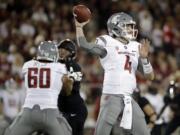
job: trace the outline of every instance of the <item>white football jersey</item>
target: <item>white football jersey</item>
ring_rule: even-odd
[[[20,96],[18,91],[16,90],[14,90],[10,92],[6,90],[5,90],[0,93],[0,97],[4,98],[3,99],[4,108],[3,106],[3,112],[5,116],[11,119],[14,119],[17,115],[19,113],[20,107]]]
[[[98,37],[96,43],[101,46],[102,46],[107,50],[107,54],[104,58],[100,59],[101,64],[104,69],[104,76],[103,89],[103,93],[110,94],[131,94],[134,92],[132,91],[136,89],[136,80],[135,73],[137,69],[139,56],[139,52],[138,47],[141,44],[135,41],[131,41],[126,45],[119,41],[107,35],[105,35],[101,37]]]
[[[24,74],[25,83],[25,87],[27,91],[26,94],[25,102],[23,107],[25,107],[32,108],[35,104],[39,105],[41,109],[50,108],[57,108],[57,101],[58,95],[62,87],[62,79],[63,75],[67,73],[67,72],[66,68],[64,64],[56,63],[42,63],[38,61],[34,60],[30,60],[24,64],[22,70]]]

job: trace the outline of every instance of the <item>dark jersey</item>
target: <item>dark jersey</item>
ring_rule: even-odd
[[[133,97],[137,102],[144,113],[145,115],[145,119],[148,124],[150,122],[149,118],[150,119],[148,115],[144,112],[143,108],[147,105],[150,105],[150,103],[146,98],[141,96],[139,92],[134,92],[133,95]]]
[[[83,114],[80,116],[83,117],[82,115],[87,115],[87,111],[83,100],[80,95],[80,81],[75,81],[73,85],[73,88],[71,94],[68,96],[66,95],[64,90],[61,90],[61,91],[58,98],[58,108],[59,108],[61,112],[68,114],[69,113],[74,113]],[[70,71],[70,67],[72,67],[74,72],[81,72],[81,68],[80,67],[76,62],[77,61],[72,60],[65,63],[65,64],[67,68],[68,71]],[[87,116],[83,116],[85,117]]]
[[[146,105],[150,104],[148,100],[144,97],[142,97],[140,96],[138,100],[138,103],[141,109],[143,110],[143,109]],[[148,124],[149,122],[149,117],[145,112],[145,119]]]

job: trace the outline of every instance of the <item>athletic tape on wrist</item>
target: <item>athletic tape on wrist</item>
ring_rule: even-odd
[[[153,70],[152,65],[150,63],[146,64],[144,64],[142,63],[144,73],[147,74],[151,73]]]
[[[149,62],[148,58],[141,58],[142,65],[143,64],[145,65],[148,64]]]

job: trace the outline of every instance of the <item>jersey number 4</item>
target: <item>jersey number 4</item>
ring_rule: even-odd
[[[124,69],[129,71],[130,74],[131,72],[131,65],[130,58],[127,54],[126,56],[126,61],[124,67]]]
[[[31,88],[38,88],[36,87],[43,88],[49,88],[50,86],[50,78],[51,80],[50,76],[51,78],[50,73],[50,69],[48,68],[39,68],[41,69],[35,68],[29,68],[28,71],[28,87]]]

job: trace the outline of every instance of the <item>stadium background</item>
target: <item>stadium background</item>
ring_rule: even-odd
[[[92,19],[85,29],[88,40],[94,40],[99,35],[107,33],[106,28],[106,23],[109,16],[114,13],[123,11],[130,14],[135,18],[138,25],[139,33],[138,40],[145,36],[151,40],[151,53],[150,57],[156,76],[156,80],[153,82],[149,82],[143,79],[142,75],[137,74],[138,88],[141,89],[143,95],[149,94],[149,87],[153,85],[156,89],[158,93],[159,99],[163,99],[165,94],[168,87],[170,78],[178,71],[180,71],[180,3],[176,0],[96,0],[18,0],[0,0],[0,87],[1,91],[6,89],[5,85],[6,80],[13,77],[17,83],[17,90],[23,89],[23,83],[22,79],[21,68],[24,62],[31,59],[35,56],[36,48],[40,41],[49,40],[59,41],[63,39],[68,38],[75,40],[75,32],[72,11],[72,6],[80,3],[88,6],[92,12]],[[82,94],[87,104],[89,112],[88,118],[85,125],[85,135],[91,135],[91,133],[95,123],[97,113],[97,104],[101,92],[103,77],[103,71],[96,57],[78,48],[78,52],[77,59],[83,70],[84,76],[81,88]],[[163,101],[161,100],[162,103],[154,104],[154,108],[158,108],[157,113],[163,105]],[[167,119],[168,124],[169,115],[166,115]],[[154,96],[154,100],[156,101],[156,96]]]

